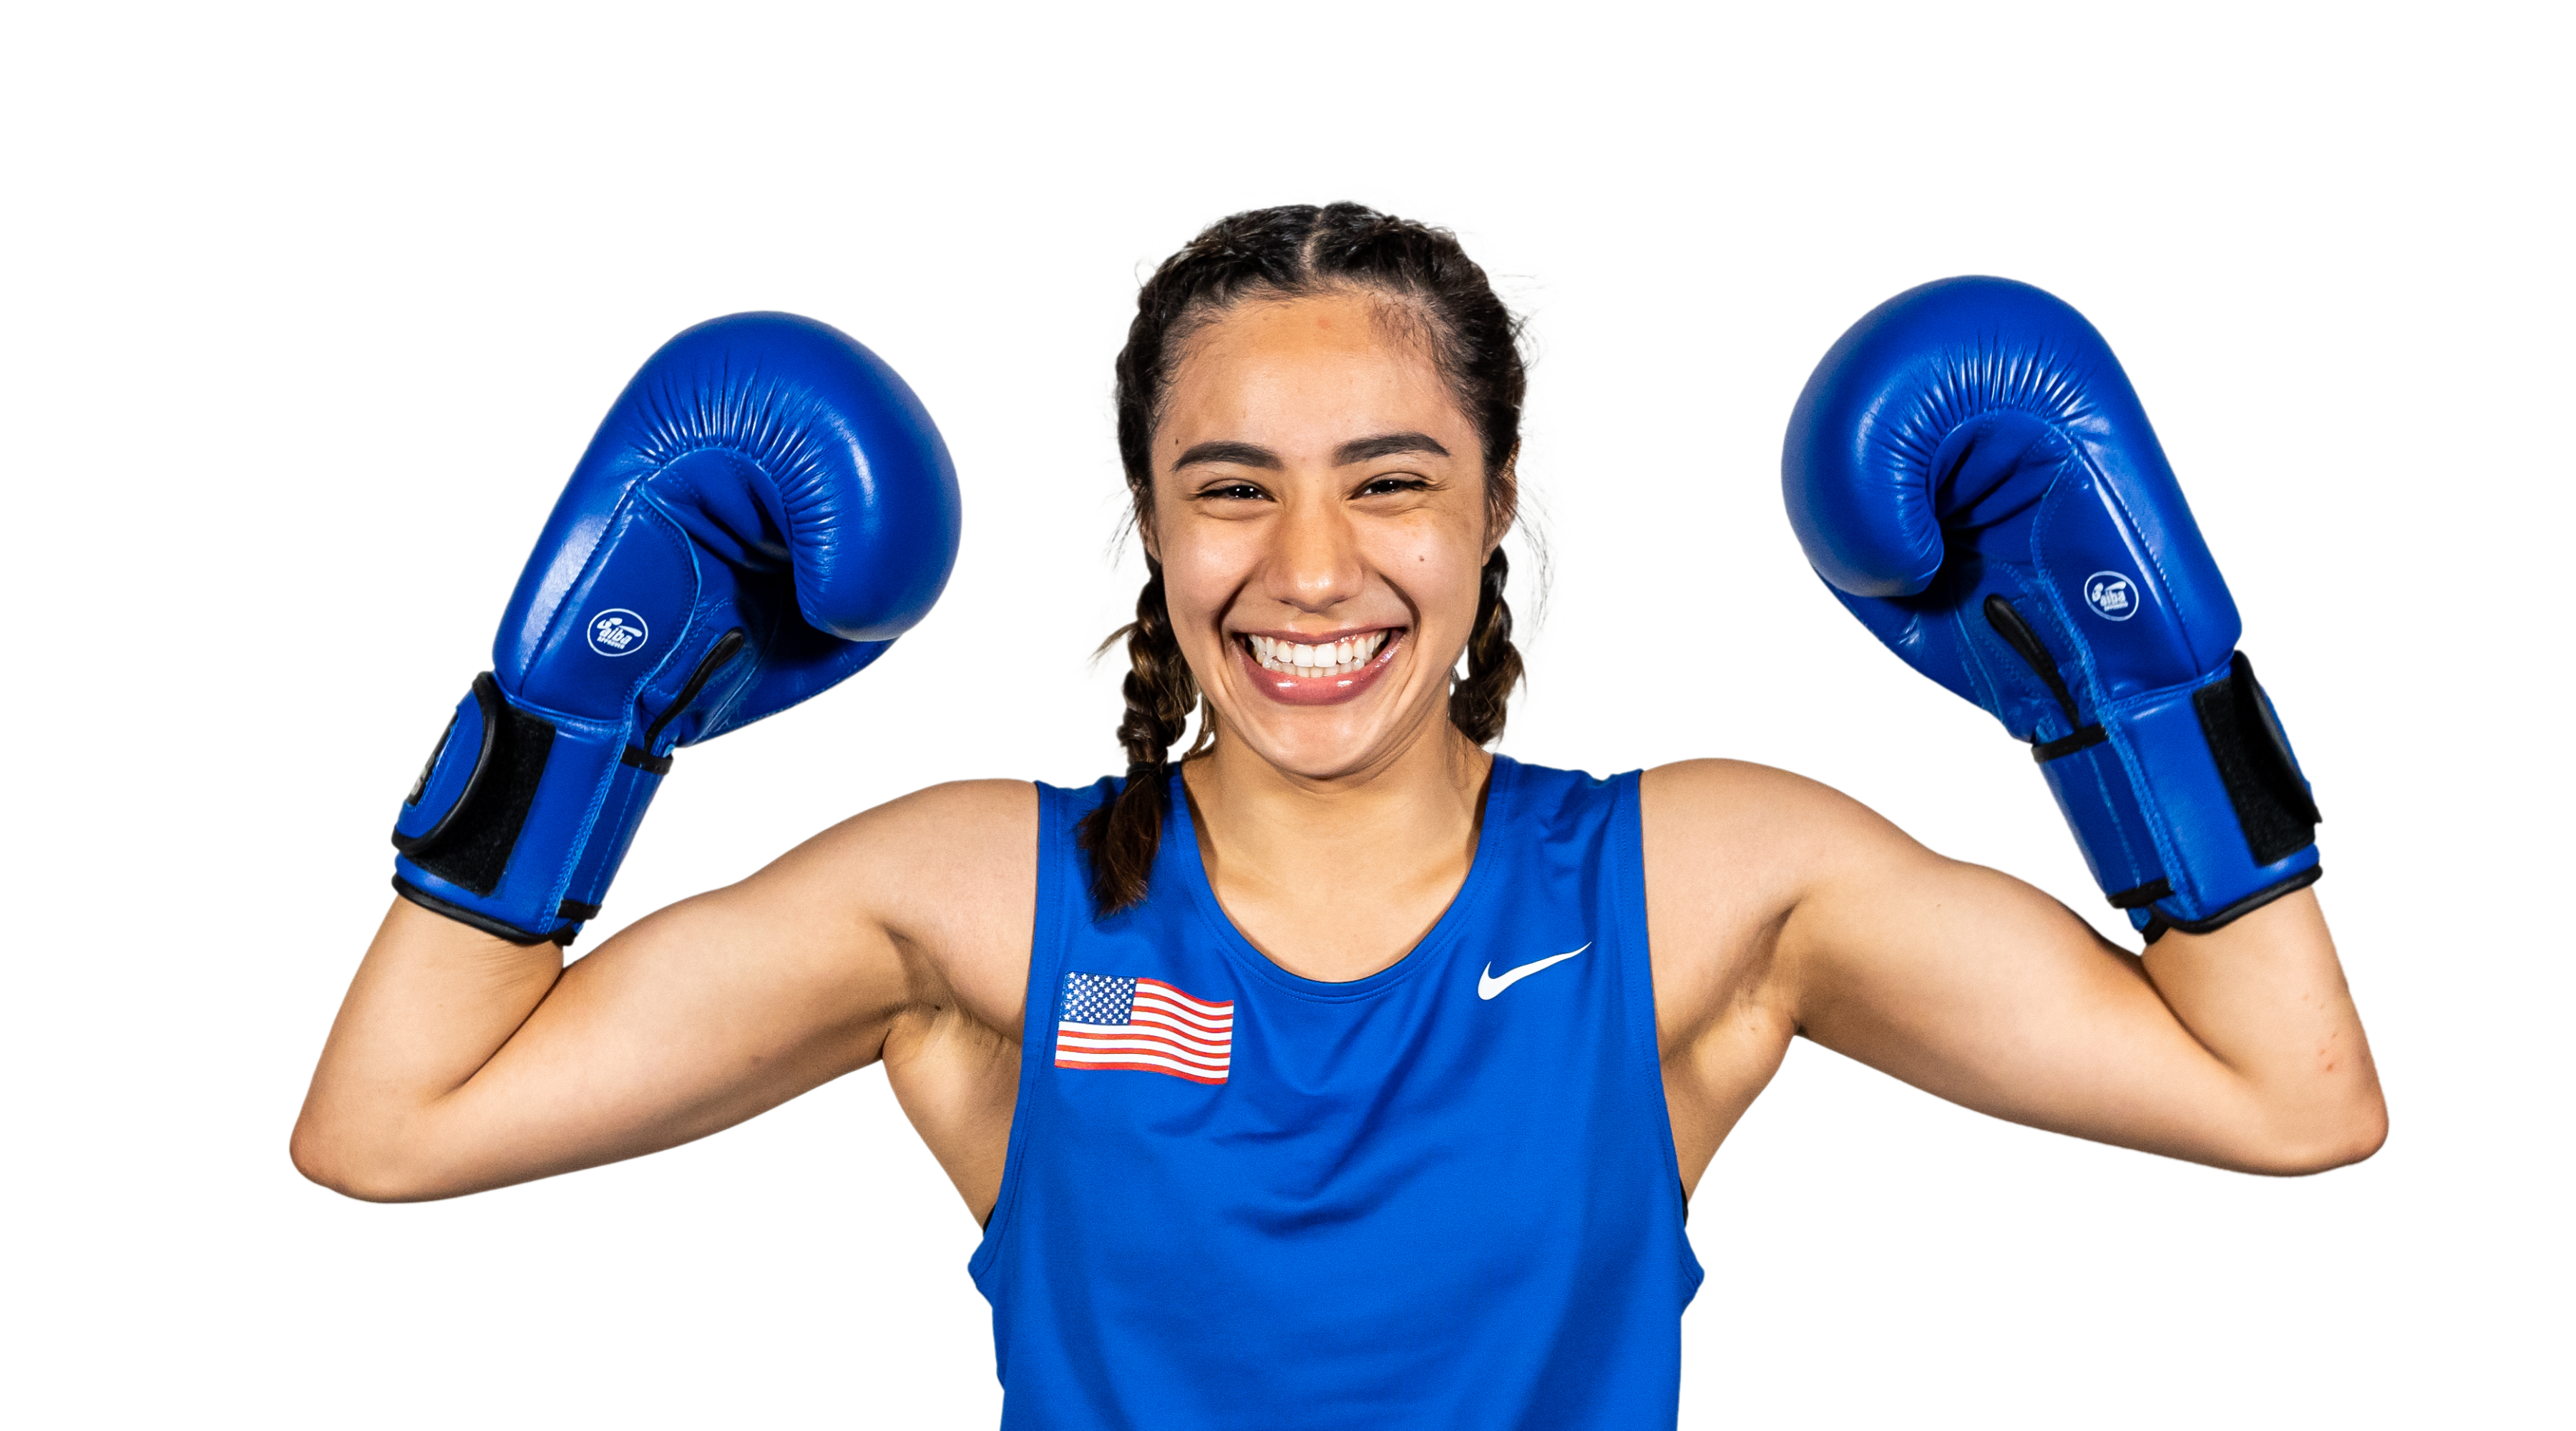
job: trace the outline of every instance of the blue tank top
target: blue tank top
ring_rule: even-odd
[[[1040,789],[1041,851],[1022,1067],[1000,1198],[968,1270],[992,1306],[1005,1431],[1244,1427],[1669,1428],[1677,1420],[1681,1315],[1703,1276],[1690,1246],[1657,1054],[1635,774],[1604,781],[1496,757],[1471,870],[1448,910],[1402,961],[1357,982],[1317,982],[1284,971],[1244,940],[1212,895],[1178,780],[1148,900],[1103,922],[1094,920],[1074,823],[1118,788]]]

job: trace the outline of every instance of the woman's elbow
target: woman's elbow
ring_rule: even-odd
[[[2314,1171],[2324,1171],[2361,1162],[2375,1155],[2385,1144],[2389,1130],[2389,1119],[2385,1103],[2374,1089],[2365,1107],[2355,1111],[2342,1130],[2342,1137],[2329,1151],[2329,1155],[2320,1161]]]
[[[2282,1177],[2308,1176],[2359,1163],[2375,1155],[2385,1143],[2390,1126],[2385,1103],[2374,1087],[2367,1096],[2331,1116],[2307,1118],[2297,1129],[2268,1136],[2263,1147],[2242,1165],[2246,1171]]]
[[[296,1170],[311,1182],[356,1200],[379,1203],[424,1201],[447,1195],[385,1148],[373,1148],[326,1125],[309,1113],[296,1124],[289,1140],[289,1156]]]

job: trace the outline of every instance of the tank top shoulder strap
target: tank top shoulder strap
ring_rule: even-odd
[[[1062,787],[1036,782],[1040,805],[1038,887],[1037,892],[1038,938],[1043,949],[1052,933],[1059,936],[1051,942],[1061,945],[1065,918],[1087,914],[1089,875],[1088,862],[1079,847],[1077,828],[1081,820],[1116,796],[1122,783],[1114,777],[1104,777],[1088,786]]]
[[[1025,1108],[1044,1060],[1029,1055],[1046,1047],[1044,1036],[1053,1024],[1053,993],[1063,976],[1060,966],[1073,946],[1076,928],[1089,917],[1088,865],[1077,843],[1077,825],[1086,815],[1115,796],[1121,783],[1114,777],[1104,777],[1090,786],[1062,787],[1033,781],[1039,801],[1037,870],[1032,941],[1022,1033],[1022,1057],[1015,1106]],[[1004,1241],[999,1234],[1008,1222],[1022,1180],[1006,1177],[996,1206],[986,1219],[986,1236],[969,1262],[970,1275],[982,1279]],[[1015,1116],[1007,1144],[1005,1169],[1020,1165],[1030,1120]]]

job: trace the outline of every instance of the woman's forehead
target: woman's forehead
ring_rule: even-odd
[[[1417,323],[1390,313],[1391,301],[1377,295],[1338,293],[1240,303],[1193,334],[1167,392],[1156,434],[1157,459],[1164,462],[1191,445],[1213,438],[1255,442],[1280,450],[1336,448],[1356,433],[1403,429],[1438,431],[1453,453],[1474,442],[1471,424],[1458,406]]]
[[[1182,363],[1207,355],[1225,356],[1272,348],[1381,353],[1429,362],[1434,358],[1425,317],[1418,306],[1393,295],[1355,284],[1292,295],[1253,293],[1191,323],[1182,350]]]

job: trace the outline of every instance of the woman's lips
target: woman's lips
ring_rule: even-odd
[[[1242,635],[1230,636],[1229,641],[1248,680],[1267,697],[1285,705],[1329,705],[1354,699],[1368,689],[1389,666],[1406,633],[1398,630],[1383,633],[1384,638],[1375,654],[1358,668],[1343,673],[1302,676],[1268,668],[1255,656],[1250,639]]]

